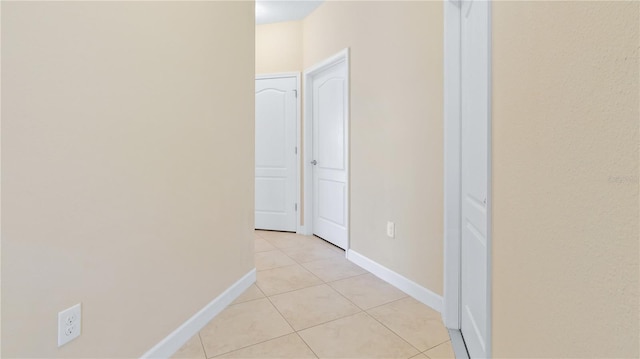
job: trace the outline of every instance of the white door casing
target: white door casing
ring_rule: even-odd
[[[255,94],[255,228],[260,229],[288,231],[297,231],[297,190],[298,186],[297,175],[297,102],[298,80],[296,76],[275,76],[271,77],[263,76],[256,79]]]
[[[491,71],[490,20],[491,2],[478,0],[458,2],[445,1],[445,270],[444,321],[448,328],[461,330],[470,358],[491,357],[491,314],[490,272],[491,262],[490,249],[491,241],[490,218],[491,212],[490,149],[491,139],[490,130],[491,98],[490,77]]]
[[[309,224],[310,232],[344,249],[348,249],[348,200],[349,196],[348,175],[349,162],[348,147],[349,88],[348,83],[348,51],[347,49],[304,72],[306,84],[305,91],[305,139],[310,146],[305,146],[305,161],[309,166],[304,179],[311,179],[310,191],[305,191],[305,202],[310,206],[305,206],[305,225]]]

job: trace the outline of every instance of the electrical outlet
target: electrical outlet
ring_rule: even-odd
[[[58,313],[58,345],[59,347],[78,337],[81,333],[81,304],[79,303],[71,307]]]
[[[387,222],[387,236],[390,238],[395,238],[395,224],[396,223],[388,221],[390,222]]]

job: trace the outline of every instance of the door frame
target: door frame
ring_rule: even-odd
[[[461,189],[461,133],[461,30],[462,0],[444,0],[444,6],[444,277],[443,320],[447,328],[457,330],[461,329]],[[487,287],[486,309],[487,321],[487,357],[491,357],[492,347],[492,304],[491,299],[492,277],[491,273],[492,261],[491,249],[492,245],[492,174],[491,170],[492,136],[491,102],[492,80],[491,76],[492,54],[491,33],[492,29],[491,8],[491,0],[473,0],[477,1],[488,1],[489,10],[487,19],[488,25],[487,39],[489,51],[488,118],[487,145]]]
[[[350,247],[350,134],[350,55],[349,48],[345,48],[337,53],[322,61],[308,68],[304,72],[304,125],[303,129],[304,137],[304,151],[303,155],[304,161],[303,171],[304,175],[304,225],[300,234],[313,235],[313,169],[309,159],[313,158],[313,125],[312,121],[313,117],[312,98],[312,80],[315,75],[329,68],[342,62],[346,62],[346,114],[345,148],[346,154],[346,210],[345,210],[347,230],[347,248],[345,248],[345,253]]]
[[[300,206],[301,200],[301,166],[300,162],[301,158],[301,133],[300,129],[301,125],[301,96],[300,92],[301,88],[301,76],[300,72],[288,72],[284,73],[276,73],[255,75],[255,80],[289,78],[296,78],[296,117],[295,121],[296,125],[296,181],[295,197],[296,203],[296,232],[300,234],[301,226]]]

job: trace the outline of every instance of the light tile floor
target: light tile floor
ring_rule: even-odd
[[[173,358],[203,359],[218,358],[349,358],[455,358],[447,332],[438,313],[345,259],[344,251],[316,237],[279,232],[255,231],[255,262],[257,271],[257,281],[177,352]]]

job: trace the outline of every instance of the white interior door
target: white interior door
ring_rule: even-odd
[[[461,330],[471,358],[487,357],[488,321],[488,211],[488,179],[489,97],[489,14],[490,6],[488,1],[463,1],[461,24],[461,203]]]
[[[347,154],[348,112],[348,90],[347,65],[346,60],[334,65],[316,74],[312,79],[312,96],[313,148],[313,156],[312,161],[313,167],[313,233],[339,247],[346,249],[348,237],[347,222],[347,199],[347,178],[348,158]]]
[[[255,228],[260,229],[288,231],[296,231],[297,223],[296,219],[297,157],[296,143],[297,113],[297,80],[294,76],[283,78],[265,78],[256,80],[255,89],[255,208]]]

